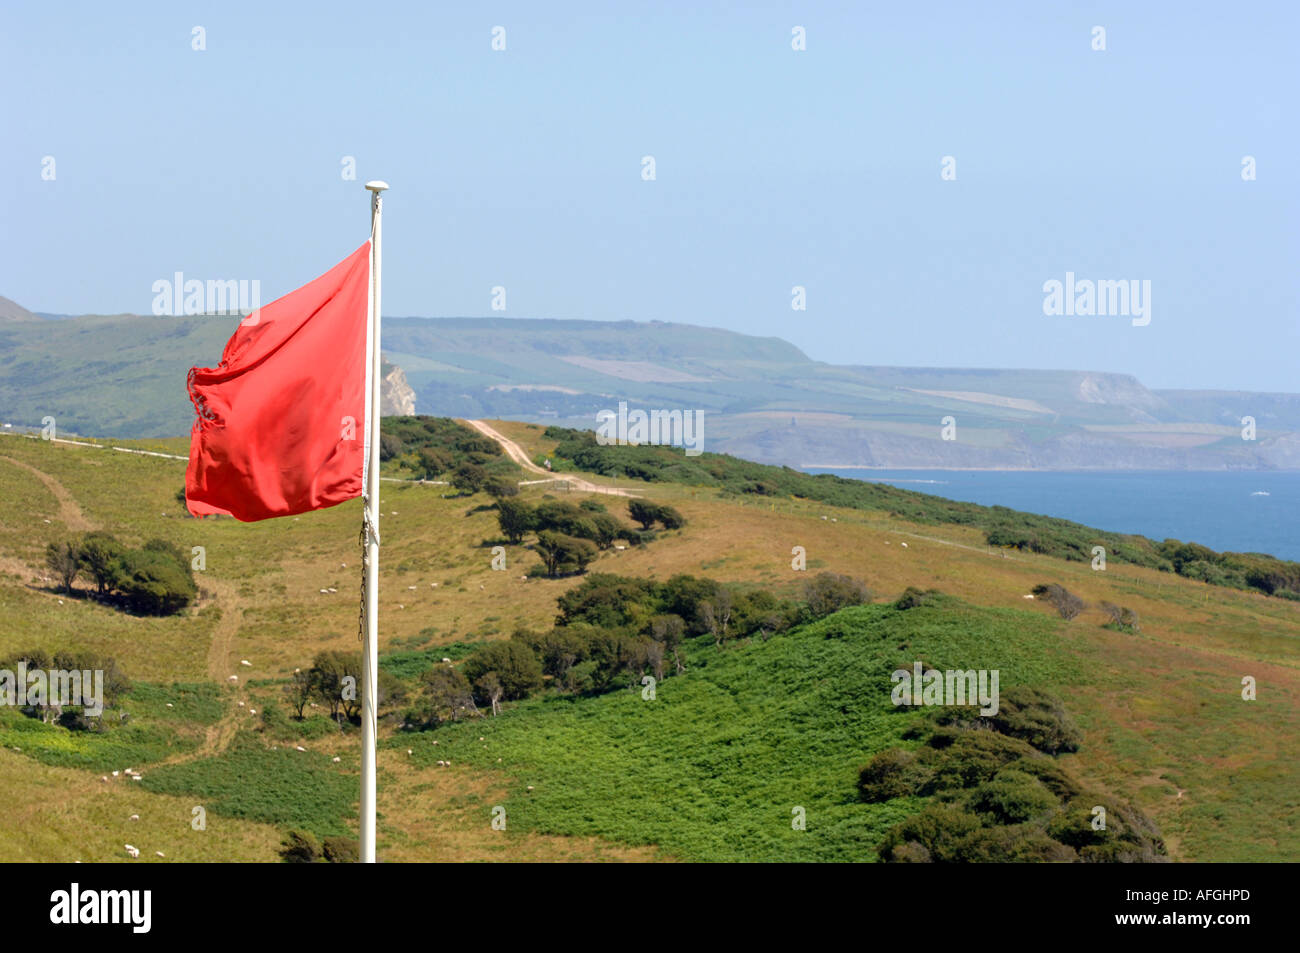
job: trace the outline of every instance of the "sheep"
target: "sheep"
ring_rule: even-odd
[[[102,782],[106,782],[108,781],[108,777],[106,776],[101,776],[101,780]]]
[[[240,660],[240,666],[251,667],[252,663],[246,659]]]
[[[257,713],[255,709],[248,709],[250,715],[254,715],[254,717]]]
[[[332,762],[335,763],[340,763],[341,761],[341,757],[337,756],[336,756],[332,758]]]
[[[418,586],[414,585],[409,585],[411,586],[407,586],[408,590],[416,590]]]
[[[300,752],[304,752],[308,749],[300,745],[296,745],[294,749]]]
[[[129,844],[124,845],[127,854],[134,859],[138,858],[140,852],[139,849]]]
[[[448,657],[442,657],[441,662],[447,664],[451,664],[452,660]]]
[[[408,748],[407,751],[408,756],[412,756],[413,754],[413,749]]]
[[[131,814],[128,819],[130,821],[139,821],[139,814]]]
[[[228,677],[228,682],[238,682],[238,676],[233,674]]]
[[[908,544],[905,542],[900,542],[901,547],[906,548],[908,548]]]
[[[165,855],[162,851],[155,851],[156,856],[157,856],[164,859]]]
[[[1034,600],[1035,596],[1032,594],[1026,594],[1022,596],[1022,599],[1029,600]]]

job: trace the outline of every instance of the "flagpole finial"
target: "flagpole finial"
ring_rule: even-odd
[[[389,187],[387,183],[381,180],[372,180],[365,183],[365,188],[373,192],[381,192],[388,189]]]

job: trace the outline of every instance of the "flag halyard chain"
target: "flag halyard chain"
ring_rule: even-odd
[[[361,566],[360,603],[358,627],[358,641],[364,643],[366,624],[367,585],[369,562],[369,540],[372,535],[377,547],[380,542],[379,535],[370,520],[368,498],[363,493],[363,519],[359,535],[359,542],[361,550]]]

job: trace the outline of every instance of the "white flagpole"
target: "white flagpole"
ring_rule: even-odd
[[[366,426],[369,438],[365,493],[366,501],[366,599],[365,610],[366,628],[362,656],[362,743],[360,809],[360,862],[375,863],[376,802],[377,669],[378,617],[377,613],[379,541],[378,537],[381,398],[381,238],[382,192],[389,187],[384,181],[369,181],[364,187],[372,192],[372,220],[369,315],[370,388]]]

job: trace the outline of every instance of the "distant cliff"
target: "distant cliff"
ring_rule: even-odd
[[[403,369],[384,358],[382,364],[383,377],[381,385],[381,414],[387,416],[400,416],[416,414],[416,394],[409,384]]]

